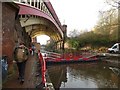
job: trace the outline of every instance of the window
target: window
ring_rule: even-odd
[[[113,49],[117,48],[117,45],[116,45],[112,47],[114,48]]]

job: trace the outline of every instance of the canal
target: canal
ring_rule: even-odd
[[[120,76],[119,71],[120,69],[118,67],[114,67],[110,66],[105,62],[100,61],[100,62],[83,63],[72,64],[62,65],[56,65],[48,66],[47,69],[48,73],[52,83],[53,83],[54,88],[58,89],[69,88],[100,88],[98,89],[103,88],[119,88],[120,90],[120,79],[119,74]]]

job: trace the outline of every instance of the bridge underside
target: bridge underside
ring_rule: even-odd
[[[32,38],[33,38],[39,35],[47,35],[56,42],[59,41],[63,40],[62,39],[62,36],[55,26],[52,22],[42,17],[35,17],[31,16],[27,17],[27,16],[24,18],[20,18],[20,21],[23,28],[25,28],[26,32],[28,32],[28,33],[31,37]]]
[[[41,4],[40,3],[41,8],[36,7],[38,8],[36,8],[34,5],[34,7],[29,5],[18,3],[17,3],[20,8],[19,13],[21,25],[31,38],[35,38],[36,36],[43,35],[47,35],[53,40],[56,50],[57,48],[64,49],[64,45],[65,35],[64,30],[65,32],[66,31],[66,27],[65,26],[65,31],[63,28],[63,27],[59,21],[55,13],[54,12],[50,3],[48,3],[48,5],[43,3]],[[42,5],[43,4],[44,4],[44,6]],[[46,5],[46,9],[45,7]]]

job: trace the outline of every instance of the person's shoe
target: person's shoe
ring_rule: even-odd
[[[20,84],[23,84],[24,83],[24,79],[21,79]]]
[[[16,78],[19,80],[20,80],[20,77]]]

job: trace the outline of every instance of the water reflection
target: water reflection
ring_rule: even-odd
[[[119,82],[120,78],[118,74],[114,73],[106,63],[101,62],[97,62],[95,63],[87,63],[75,64],[63,65],[59,65],[49,66],[48,69],[48,73],[53,84],[56,89],[63,88],[119,88],[120,84]]]

